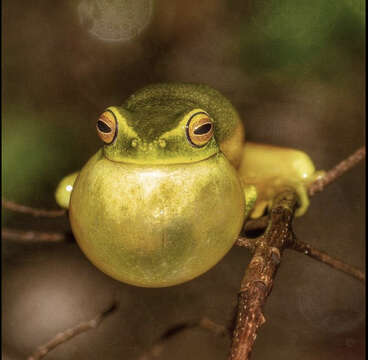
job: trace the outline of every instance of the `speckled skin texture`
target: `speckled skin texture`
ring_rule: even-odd
[[[139,286],[158,287],[174,285],[193,279],[211,268],[224,256],[235,242],[246,216],[251,213],[253,217],[261,216],[277,191],[286,186],[294,187],[299,195],[300,201],[299,216],[305,212],[309,204],[305,186],[315,175],[314,165],[306,154],[295,150],[250,143],[244,147],[244,128],[236,111],[229,101],[217,91],[205,85],[171,83],[151,85],[134,94],[121,106],[112,106],[107,109],[109,116],[113,116],[116,122],[116,133],[112,142],[104,146],[83,168],[75,183],[72,176],[61,182],[55,195],[61,206],[68,207],[70,199],[70,219],[73,231],[78,243],[89,259],[100,269],[118,280]],[[214,134],[203,147],[196,147],[189,141],[187,130],[189,119],[201,112],[208,114],[214,126]],[[70,191],[64,191],[73,187],[70,198]]]
[[[241,185],[234,169],[223,155],[219,153],[205,160],[188,164],[148,166],[113,162],[105,158],[100,150],[85,166],[78,177],[71,197],[70,218],[73,232],[80,246],[89,259],[100,269],[118,280],[135,285],[149,287],[157,287],[168,286],[187,281],[203,273],[216,264],[231,248],[241,229],[244,216],[244,203]]]
[[[143,139],[150,139],[174,128],[177,126],[177,122],[172,120],[171,116],[175,117],[179,114],[197,108],[203,108],[210,114],[215,123],[215,140],[220,143],[232,135],[235,127],[240,120],[238,113],[228,100],[216,90],[206,85],[200,84],[170,83],[149,85],[130,96],[122,106],[128,110],[141,115],[139,121],[132,123],[138,134]],[[156,119],[149,122],[147,120],[147,116]]]

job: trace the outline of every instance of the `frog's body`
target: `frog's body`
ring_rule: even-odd
[[[96,266],[118,280],[139,286],[156,287],[175,285],[189,280],[205,272],[218,262],[233,245],[248,214],[254,217],[261,216],[280,187],[291,186],[297,190],[301,204],[298,215],[302,215],[309,204],[305,186],[318,175],[309,157],[300,151],[250,143],[244,146],[245,139],[243,125],[238,114],[228,100],[215,90],[203,85],[185,84],[157,84],[143,89],[134,94],[120,107],[110,107],[101,116],[97,124],[97,130],[105,145],[83,168],[79,175],[75,173],[64,179],[59,185],[56,195],[59,205],[70,209],[70,218],[73,232],[81,248]]]

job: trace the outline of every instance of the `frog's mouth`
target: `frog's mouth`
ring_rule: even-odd
[[[132,156],[126,156],[120,155],[110,154],[105,151],[104,150],[102,154],[104,158],[115,163],[128,164],[148,166],[156,165],[160,166],[173,165],[180,165],[196,163],[200,162],[205,161],[219,155],[222,152],[218,149],[214,149],[214,151],[209,152],[200,156],[188,156],[178,155],[172,156],[158,157],[148,153],[143,154],[145,155],[130,157]]]

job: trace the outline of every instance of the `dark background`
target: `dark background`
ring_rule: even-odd
[[[63,176],[80,168],[101,145],[95,133],[95,120],[107,106],[119,104],[135,90],[152,82],[179,81],[206,83],[218,89],[230,99],[243,117],[249,140],[299,148],[310,154],[318,169],[328,169],[364,144],[365,82],[365,2],[358,0],[257,0],[214,0],[46,1],[7,0],[2,2],[2,102],[2,192],[6,198],[36,207],[55,208],[54,189]],[[56,349],[46,357],[51,360],[137,359],[170,326],[205,316],[220,324],[227,324],[231,321],[241,278],[250,258],[247,250],[235,248],[216,266],[204,275],[184,285],[161,289],[136,288],[111,279],[93,267],[74,243],[52,244],[26,244],[3,242],[3,275],[2,292],[3,360],[22,360],[38,346],[60,331],[93,317],[117,297],[121,307],[97,329],[81,335]],[[259,332],[253,355],[253,359],[363,359],[365,326],[364,287],[360,282],[299,254],[286,252],[271,295],[265,308],[266,323]],[[300,238],[357,267],[365,267],[365,191],[364,164],[360,164],[314,199],[307,215],[295,221],[295,232]],[[169,341],[161,359],[225,359],[230,345],[229,339],[218,338],[200,328],[186,331]],[[2,224],[12,228],[54,231],[70,229],[66,219],[39,219],[3,211]]]

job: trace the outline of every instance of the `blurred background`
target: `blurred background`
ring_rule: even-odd
[[[79,169],[101,145],[95,133],[95,122],[100,113],[108,106],[122,103],[127,96],[149,83],[172,81],[205,83],[216,88],[229,98],[241,114],[249,140],[302,149],[312,157],[318,169],[329,169],[365,143],[365,2],[361,0],[201,0],[83,0],[47,1],[3,0],[2,5],[2,197],[35,207],[56,208],[54,189],[63,176]],[[121,303],[118,311],[104,321],[99,328],[81,335],[51,352],[46,358],[52,360],[137,359],[171,326],[205,316],[222,325],[231,323],[241,278],[250,258],[248,250],[233,248],[219,264],[203,276],[183,285],[161,289],[144,289],[122,284],[108,277],[93,267],[74,243],[50,244],[3,242],[2,302],[3,360],[23,359],[56,333],[94,316],[109,305],[114,297]],[[363,359],[365,352],[365,289],[362,283],[299,254],[286,252],[270,297],[265,308],[266,324],[260,329],[252,359],[338,359]],[[307,214],[295,221],[295,232],[300,238],[357,267],[365,268],[365,167],[362,163],[314,198]],[[202,329],[190,329],[170,340],[161,355],[160,359],[226,359],[230,344],[228,338],[218,338]],[[68,219],[39,219],[3,211],[2,225],[13,228],[46,231],[69,231]]]

